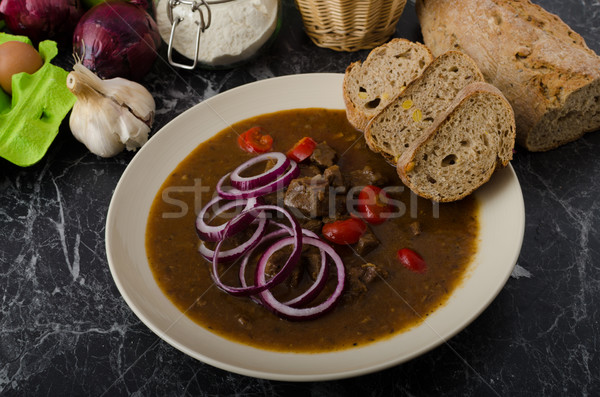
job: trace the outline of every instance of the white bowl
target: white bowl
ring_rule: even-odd
[[[480,240],[477,253],[465,279],[445,304],[418,326],[385,340],[361,347],[338,352],[307,354],[273,352],[243,345],[223,338],[199,326],[179,311],[162,292],[154,279],[146,257],[145,238],[146,222],[153,199],[167,176],[196,146],[233,123],[253,116],[285,109],[317,107],[343,109],[342,74],[307,74],[273,78],[245,85],[220,94],[195,106],[173,120],[156,134],[140,151],[129,164],[117,186],[110,204],[106,227],[106,251],[113,278],[124,299],[138,317],[154,332],[168,343],[185,353],[208,364],[239,374],[268,379],[294,381],[310,381],[334,379],[355,376],[383,369],[407,361],[443,343],[465,327],[485,309],[500,291],[510,275],[518,257],[523,239],[525,214],[522,193],[514,171],[510,166],[495,173],[493,179],[475,193],[480,204]]]

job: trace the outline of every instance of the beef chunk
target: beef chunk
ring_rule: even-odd
[[[299,178],[292,180],[285,193],[284,202],[286,206],[298,209],[306,216],[312,218],[323,215],[327,211],[328,185],[327,180],[321,175],[310,178],[310,177]]]
[[[371,263],[367,263],[360,265],[352,265],[348,266],[346,274],[346,289],[342,298],[346,301],[354,301],[360,297],[368,291],[368,285],[373,282],[378,280],[380,278],[388,278],[388,272],[376,265]]]
[[[304,218],[299,218],[298,220],[302,228],[306,229],[314,233],[319,234],[321,233],[322,228],[323,224],[322,220],[318,219]]]
[[[266,278],[268,280],[275,276],[281,269],[291,254],[293,249],[291,246],[287,246],[275,252],[270,256],[265,269]],[[296,266],[286,280],[287,285],[292,288],[296,288],[300,283],[302,276],[303,268],[299,266]]]
[[[361,170],[357,170],[351,171],[350,176],[350,182],[352,186],[365,186],[369,185],[382,186],[387,182],[387,178],[380,173],[374,170],[368,165]]]
[[[418,221],[414,221],[409,224],[409,227],[413,235],[413,236],[417,236],[421,234],[421,226],[419,222]]]
[[[342,220],[347,218],[348,213],[347,209],[346,196],[341,194],[335,195],[329,189],[327,203],[326,201],[322,220],[325,223],[329,223],[333,222],[337,220]]]
[[[335,204],[333,209],[335,212],[335,218],[339,218],[344,215],[348,214],[347,207],[346,196],[342,195],[336,195],[335,198]],[[333,208],[330,208],[330,212],[331,210]]]
[[[299,177],[313,177],[321,174],[321,173],[320,169],[316,166],[311,164],[304,164],[300,163],[299,166],[300,172]]]
[[[337,187],[336,191],[341,193],[345,193],[346,189],[345,182],[340,169],[338,165],[334,165],[324,170],[323,176],[327,179],[330,186]]]
[[[321,265],[321,256],[320,252],[318,248],[312,246],[308,246],[308,249],[305,250],[302,255],[302,262],[308,273],[311,279],[314,280],[317,278]]]
[[[264,203],[264,204],[271,205],[282,206],[283,204],[283,192],[284,191],[281,190],[274,192],[260,197]]]
[[[351,216],[347,214],[341,214],[343,215],[331,216],[333,217],[326,216],[322,218],[322,220],[324,224],[331,223],[337,221],[342,221],[350,218]],[[330,214],[333,215],[335,214]]]
[[[326,142],[322,142],[317,145],[314,150],[310,158],[314,163],[321,167],[326,168],[334,165],[337,159],[337,154]]]
[[[276,275],[281,269],[289,257],[293,249],[292,246],[286,246],[276,251],[270,256],[265,268],[265,274],[267,279],[269,279]]]
[[[365,233],[361,236],[359,240],[355,246],[355,250],[357,254],[363,256],[369,253],[375,249],[379,245],[379,241],[372,231],[367,227]]]
[[[359,279],[364,283],[368,284],[380,277],[387,278],[388,272],[376,265],[371,263],[367,263],[362,266],[363,272]]]
[[[368,290],[367,286],[360,279],[363,273],[363,269],[359,266],[348,266],[346,273],[346,284],[344,294],[342,295],[344,300],[348,302],[354,301],[367,292]]]

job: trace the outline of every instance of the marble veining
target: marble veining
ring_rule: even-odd
[[[190,358],[161,340],[140,322],[124,302],[112,280],[105,255],[104,234],[106,215],[112,192],[134,153],[124,153],[112,159],[101,159],[90,154],[63,128],[44,159],[30,168],[22,169],[0,160],[0,396],[72,395],[76,396],[151,395],[171,396],[190,395],[304,395],[327,396],[366,395],[376,396],[399,395],[573,395],[592,396],[600,394],[600,308],[600,178],[600,133],[591,133],[576,142],[547,153],[530,153],[518,148],[512,163],[521,183],[526,207],[526,229],[522,252],[510,279],[493,303],[471,325],[438,348],[407,363],[369,375],[337,381],[314,383],[287,383],[250,378],[223,371]],[[349,63],[366,57],[367,52],[341,53],[315,47],[303,31],[299,13],[291,0],[284,0],[283,26],[279,37],[268,53],[236,70],[180,71],[168,66],[165,49],[144,82],[157,100],[155,131],[194,105],[221,92],[249,82],[287,74],[322,72],[342,72]],[[600,52],[600,3],[596,0],[535,0],[539,4],[558,15],[584,37],[591,49]],[[413,4],[409,3],[396,31],[396,36],[418,40],[420,35]],[[62,49],[56,63],[68,68],[73,64],[68,50]]]

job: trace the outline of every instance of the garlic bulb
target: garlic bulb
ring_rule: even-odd
[[[76,139],[84,144],[93,153],[103,157],[112,157],[125,149],[134,150],[146,143],[155,112],[155,103],[151,94],[141,84],[121,78],[102,80],[78,61],[67,77],[67,86],[77,98],[70,117],[70,128]]]

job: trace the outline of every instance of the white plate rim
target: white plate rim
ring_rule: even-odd
[[[161,338],[179,350],[207,364],[242,375],[274,380],[295,381],[319,381],[345,378],[366,374],[403,363],[440,345],[462,330],[483,312],[503,288],[518,259],[524,235],[525,213],[522,192],[516,175],[511,165],[496,172],[491,181],[475,193],[484,206],[482,223],[502,224],[494,232],[501,236],[499,241],[486,238],[482,240],[468,277],[444,306],[437,310],[420,325],[386,340],[355,349],[328,353],[304,354],[272,352],[241,345],[212,334],[182,315],[166,297],[156,297],[156,285],[145,256],[144,236],[130,232],[145,228],[149,208],[148,197],[135,196],[155,187],[150,203],[169,172],[202,141],[232,123],[257,115],[285,109],[315,107],[343,109],[342,86],[343,74],[316,73],[276,77],[247,84],[224,92],[202,102],[178,116],[156,133],[131,161],[115,188],[108,210],[105,233],[106,252],[110,270],[116,285],[127,304],[142,322]],[[455,312],[457,298],[464,305],[468,305],[468,311]],[[207,128],[203,136],[197,136],[189,131],[194,128]],[[482,251],[491,249],[502,257],[490,258]],[[192,141],[179,142],[180,136],[193,137]],[[199,349],[196,343],[202,338],[208,341]],[[494,216],[487,220],[485,213],[489,207]],[[406,338],[418,332],[428,337]],[[194,125],[198,118],[202,123],[201,127]],[[405,346],[419,340],[418,346]],[[148,165],[156,172],[147,173]],[[149,296],[157,301],[148,304]],[[144,297],[144,291],[151,291],[150,295]],[[277,93],[278,97],[271,100],[270,96]],[[173,307],[180,316],[174,317]],[[141,279],[144,285],[138,286]]]

